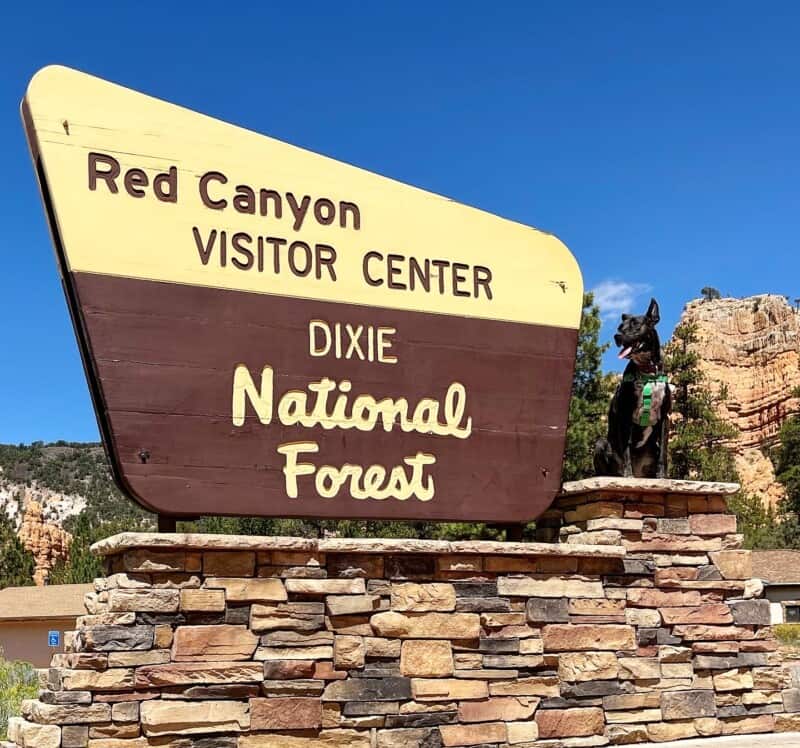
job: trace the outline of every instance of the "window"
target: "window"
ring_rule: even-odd
[[[800,623],[800,605],[786,605],[785,608],[785,621],[788,623]]]

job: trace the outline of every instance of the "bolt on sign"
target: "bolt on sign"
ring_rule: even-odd
[[[582,298],[581,272],[568,249],[552,235],[64,67],[46,67],[32,79],[22,105],[23,117],[102,434],[120,487],[145,507],[165,515],[229,514],[291,517],[527,521],[548,507],[558,489]]]

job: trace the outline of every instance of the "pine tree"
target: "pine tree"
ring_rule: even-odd
[[[33,575],[35,566],[32,554],[26,550],[18,538],[12,523],[4,513],[0,513],[0,588],[11,586],[26,586],[33,585]]]
[[[776,476],[779,482],[783,484],[786,490],[786,497],[783,509],[788,512],[800,513],[800,417],[795,415],[785,420],[779,432],[780,446],[777,453],[776,470]]]
[[[593,474],[593,455],[595,443],[605,432],[608,407],[614,386],[614,375],[604,375],[601,368],[602,358],[609,345],[599,343],[599,335],[602,322],[599,308],[594,302],[593,294],[587,292],[584,297],[569,412],[562,477],[564,481],[581,479]]]
[[[714,393],[699,365],[699,355],[691,348],[697,341],[697,326],[693,323],[680,323],[674,332],[672,340],[665,348],[665,365],[672,387],[672,415],[669,442],[669,473],[672,478],[704,480],[734,481],[738,479],[730,442],[737,434],[736,428],[719,416],[718,408],[727,398],[727,393],[723,387]]]

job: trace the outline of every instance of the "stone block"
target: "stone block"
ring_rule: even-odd
[[[203,572],[206,577],[252,577],[255,572],[256,557],[254,552],[248,551],[209,551],[203,553]]]
[[[694,676],[693,666],[691,662],[683,663],[666,663],[662,662],[661,667],[661,677],[666,680],[673,679],[686,679],[691,680]]]
[[[260,643],[262,646],[275,647],[304,647],[327,646],[333,645],[334,641],[334,633],[330,631],[318,631],[309,633],[290,630],[275,630],[263,634],[260,638]]]
[[[289,697],[287,698],[258,698],[249,700],[250,710],[250,730],[301,730],[322,728],[322,703],[319,698],[305,697]]]
[[[412,699],[412,682],[409,678],[397,677],[389,677],[387,678],[352,678],[345,680],[333,681],[326,686],[322,699],[324,701],[347,702],[360,701],[400,701]]]
[[[437,640],[407,640],[402,643],[400,666],[402,674],[406,676],[423,677],[443,677],[452,675],[454,667],[451,643],[447,641]]]
[[[39,692],[39,700],[47,704],[90,704],[92,701],[92,693],[89,691],[55,691],[43,690]]]
[[[540,739],[557,738],[582,737],[603,734],[605,725],[604,715],[602,709],[594,707],[589,708],[555,709],[539,710],[535,717],[538,728]]]
[[[442,743],[438,731],[423,727],[406,728],[379,730],[376,736],[375,748],[408,748],[413,745],[422,748],[441,748]]]
[[[775,718],[771,715],[763,715],[759,716],[735,718],[722,720],[722,735],[735,735],[752,734],[773,732],[775,727]]]
[[[365,663],[365,648],[363,638],[358,636],[338,635],[334,638],[333,655],[334,663],[335,667],[344,670],[354,669],[363,667]]]
[[[389,579],[410,579],[429,578],[434,576],[436,567],[434,555],[422,555],[404,554],[402,555],[392,555],[384,557],[384,576]]]
[[[694,659],[694,667],[698,670],[730,670],[738,667],[739,663],[738,655],[705,655],[699,654]]]
[[[562,698],[566,699],[597,699],[614,694],[621,694],[625,689],[629,688],[629,684],[616,680],[599,680],[595,681],[590,681],[570,683],[562,682],[559,684]]]
[[[85,705],[70,704],[66,705],[46,704],[38,700],[30,699],[22,702],[22,715],[25,719],[39,724],[58,725],[81,724],[94,724],[107,722],[111,721],[111,705],[102,703]]]
[[[515,678],[516,679],[489,683],[488,688],[491,696],[538,696],[544,698],[551,698],[559,696],[560,691],[558,678],[553,676],[534,676]]]
[[[717,673],[713,675],[713,681],[714,687],[717,692],[743,691],[754,688],[754,683],[752,674],[748,671],[744,670],[733,669],[731,670]]]
[[[505,725],[501,723],[485,723],[470,725],[443,725],[439,728],[443,746],[447,747],[456,746],[477,746],[494,743],[505,743],[507,734]]]
[[[460,704],[458,710],[458,721],[466,723],[497,721],[508,722],[506,721],[526,720],[533,716],[539,703],[539,699],[535,697],[492,697],[487,700],[479,701],[465,701]]]
[[[266,680],[282,680],[310,678],[314,676],[315,666],[315,662],[308,660],[268,660],[263,662],[263,678]]]
[[[363,595],[367,593],[364,578],[354,578],[352,579],[289,579],[285,581],[286,590],[293,594],[316,595]]]
[[[656,518],[656,532],[660,534],[669,535],[691,535],[690,525],[688,518]]]
[[[314,662],[313,678],[325,681],[336,680],[343,680],[347,677],[348,673],[344,671],[339,671],[335,670],[332,662],[320,661]]]
[[[735,514],[694,514],[689,517],[690,532],[695,535],[704,536],[721,536],[729,534],[736,533],[737,524]]]
[[[721,625],[733,623],[734,620],[728,605],[720,604],[706,604],[693,607],[668,607],[659,609],[665,625],[686,624],[700,624]]]
[[[142,625],[134,626],[108,625],[101,625],[85,629],[80,632],[80,636],[84,649],[91,651],[113,651],[148,650],[153,647],[154,639],[154,631],[153,626]]]
[[[142,731],[149,737],[173,734],[194,734],[240,732],[250,727],[249,704],[235,701],[203,701],[189,702],[152,700],[143,702],[140,706]]]
[[[413,615],[390,611],[375,614],[370,618],[370,623],[376,635],[384,637],[432,639],[478,639],[480,635],[480,617],[475,613],[424,613]]]
[[[326,605],[329,616],[340,616],[372,613],[378,610],[380,606],[381,598],[375,595],[331,595],[326,598]]]
[[[237,748],[370,748],[371,744],[369,732],[346,729],[325,729],[313,737],[288,735],[273,735],[268,733],[245,735],[239,736]]]
[[[556,623],[567,623],[569,620],[569,611],[568,600],[564,598],[530,598],[526,604],[526,610],[527,620],[531,623],[535,624]]]
[[[125,552],[122,557],[122,567],[129,572],[180,572],[185,570],[186,564],[186,552],[182,550],[131,549]]]
[[[61,748],[84,748],[88,745],[89,727],[84,725],[69,725],[63,727],[61,731]]]
[[[506,724],[507,734],[507,744],[514,745],[521,743],[529,743],[537,740],[539,736],[537,723],[534,721],[526,721],[524,722],[509,722]]]
[[[738,625],[745,625],[766,626],[770,626],[770,602],[767,600],[743,600],[730,603],[734,623]]]
[[[637,607],[654,608],[685,607],[696,607],[702,604],[702,598],[700,592],[696,590],[680,591],[667,591],[644,588],[632,588],[627,591],[627,599],[629,604]]]
[[[333,645],[322,646],[294,647],[290,646],[268,647],[258,647],[252,658],[258,661],[281,660],[328,660],[333,659],[334,653]]]
[[[375,637],[364,637],[364,643],[366,656],[372,658],[396,658],[401,656],[401,642],[394,639]]]
[[[800,714],[778,714],[774,716],[775,722],[775,732],[800,732]]]
[[[187,612],[206,611],[218,612],[225,610],[225,594],[224,590],[210,589],[184,589],[180,591],[180,609]]]
[[[607,712],[605,721],[609,724],[630,724],[652,722],[659,722],[662,718],[661,710],[657,708],[649,709],[638,709],[634,711],[621,711]]]
[[[171,589],[155,589],[151,588],[139,589],[119,589],[112,589],[109,593],[108,605],[111,612],[145,612],[168,613],[177,612],[179,605],[179,591]]]
[[[120,702],[112,705],[111,717],[114,722],[127,723],[137,722],[139,719],[139,702],[131,701],[133,702]]]
[[[225,661],[246,660],[252,657],[258,644],[258,638],[244,626],[221,624],[219,625],[193,626],[180,626],[175,630],[172,648],[173,661]]]
[[[78,670],[63,670],[61,674],[62,680],[62,686],[65,690],[88,691],[121,691],[133,688],[134,684],[134,670],[130,668],[113,668],[102,671]]]
[[[662,664],[667,663],[688,663],[692,661],[692,650],[687,647],[681,647],[670,645],[663,645],[658,647],[658,656]]]
[[[677,720],[684,720],[705,717],[714,717],[716,713],[716,705],[713,691],[699,690],[695,691],[679,691],[662,693],[660,699],[660,705],[664,720],[668,721]]]
[[[791,688],[782,692],[782,701],[784,708],[787,713],[800,713],[800,689],[796,688]]]
[[[637,693],[621,693],[605,695],[603,699],[603,703],[604,709],[610,712],[617,711],[628,711],[640,709],[648,709],[659,708],[661,705],[660,694],[657,692],[639,692]]]
[[[517,640],[519,641],[519,654],[522,655],[543,654],[543,642],[541,639],[531,638]]]
[[[18,720],[14,729],[14,733],[17,744],[25,748],[60,748],[62,732],[61,727],[54,725],[47,725],[28,722],[24,720]],[[11,733],[11,726],[9,725],[9,733]]]
[[[619,677],[624,680],[654,680],[661,678],[661,664],[658,658],[636,657],[624,657],[619,659]]]
[[[559,656],[558,667],[559,678],[564,681],[571,682],[601,680],[610,680],[618,677],[619,665],[616,655],[611,652],[582,652],[580,653],[566,653]]]
[[[710,554],[710,559],[725,580],[750,580],[753,576],[752,555],[750,550],[725,550]]]
[[[487,683],[481,680],[453,679],[422,679],[416,678],[411,681],[413,698],[418,701],[451,701],[455,700],[462,701],[488,698],[489,694]]]
[[[666,722],[652,723],[647,725],[647,733],[650,740],[654,742],[668,742],[691,738],[698,737],[699,733],[693,721],[685,721],[681,722]]]
[[[264,678],[264,668],[260,663],[244,662],[198,662],[196,663],[173,663],[137,668],[135,678],[135,687],[141,689],[158,688],[172,686],[204,684],[248,683],[259,682]]]
[[[303,612],[297,609],[298,603],[289,607],[285,604],[269,605],[253,604],[250,610],[250,629],[257,633],[282,629],[306,632],[312,632],[324,628],[325,620],[322,613]],[[308,607],[307,611],[314,610]]]
[[[226,577],[207,577],[203,586],[208,589],[223,590],[228,603],[265,602],[283,602],[287,600],[287,593],[283,583],[280,579],[272,578],[248,578]]]
[[[325,566],[330,577],[341,578],[354,578],[358,577],[369,578],[380,578],[384,576],[384,564],[383,557],[379,555],[363,554],[335,554],[327,554]]]
[[[109,652],[107,664],[109,668],[130,667],[136,667],[148,665],[154,665],[169,662],[171,654],[169,649],[156,649],[148,651],[116,652]]]
[[[509,600],[505,598],[495,597],[463,597],[456,600],[456,611],[461,612],[507,612],[511,611],[511,604]]]
[[[674,635],[688,642],[709,641],[725,641],[748,640],[754,638],[754,633],[750,630],[742,627],[732,626],[690,625],[676,625],[673,630]]]
[[[662,625],[662,617],[660,613],[657,609],[647,608],[627,608],[624,613],[624,622],[631,626],[642,628],[656,628]]]
[[[430,583],[426,584],[410,583],[393,583],[391,589],[391,610],[402,611],[427,612],[434,611],[455,611],[456,598],[455,589],[452,584],[442,583]]]
[[[594,617],[603,616],[625,616],[626,601],[622,599],[574,599],[568,601],[568,612],[570,616],[590,616]],[[563,622],[561,621],[550,620],[545,622],[552,623]]]
[[[637,648],[635,636],[633,627],[621,625],[563,625],[558,624],[545,626],[542,632],[545,652],[576,651],[590,651],[595,650],[606,651],[627,650],[631,651]]]
[[[503,596],[558,598],[605,598],[605,593],[602,582],[582,579],[558,577],[552,577],[543,579],[528,577],[508,577],[498,578],[498,595]]]

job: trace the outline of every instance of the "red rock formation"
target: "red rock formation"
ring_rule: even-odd
[[[51,570],[57,561],[67,557],[72,536],[57,525],[46,522],[43,517],[41,504],[32,498],[28,497],[23,518],[18,534],[20,540],[26,549],[31,552],[35,560],[34,583],[40,587],[46,584]]]
[[[684,310],[680,322],[694,322],[697,326],[698,341],[694,348],[700,357],[702,367],[712,386],[725,386],[729,398],[720,408],[720,414],[736,426],[740,433],[736,441],[736,463],[743,487],[773,504],[783,497],[782,487],[775,480],[773,467],[762,448],[774,444],[783,419],[800,409],[800,401],[791,394],[800,384],[800,317],[783,296],[760,295],[741,299],[726,298],[713,301],[691,301]]]

